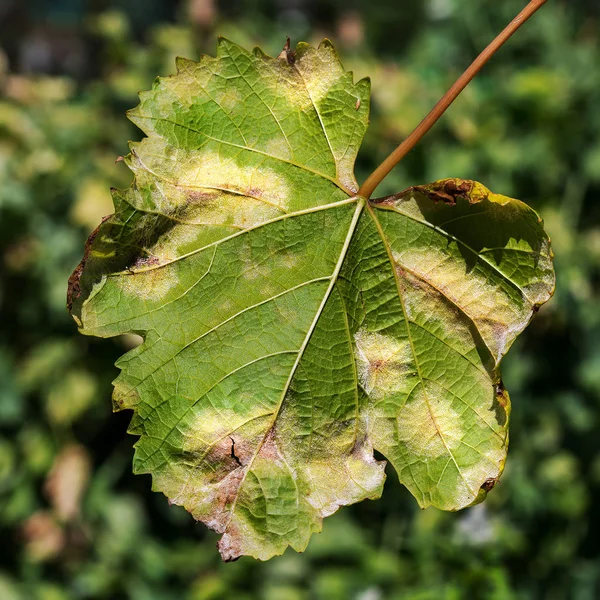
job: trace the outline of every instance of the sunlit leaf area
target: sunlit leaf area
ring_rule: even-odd
[[[523,0],[427,0],[355,2],[168,0],[79,2],[72,0],[7,1],[0,8],[0,599],[24,599],[344,599],[596,598],[600,593],[600,553],[595,505],[600,493],[600,167],[600,7],[590,0],[550,1],[489,64],[432,131],[380,185],[368,221],[351,198],[357,189],[350,164],[364,134],[354,172],[358,185],[413,128],[474,57],[523,6]],[[283,381],[292,350],[271,348],[264,335],[269,309],[279,315],[278,337],[303,350],[305,379],[289,380],[298,402],[333,360],[342,383],[353,376],[371,420],[377,418],[379,392],[394,383],[386,351],[398,365],[402,345],[368,329],[369,320],[345,320],[355,346],[334,343],[339,303],[352,302],[357,277],[384,282],[380,263],[365,275],[347,267],[379,233],[404,281],[409,283],[417,249],[398,236],[418,216],[439,231],[453,218],[452,235],[475,247],[492,224],[496,240],[511,231],[504,253],[538,248],[530,272],[545,282],[535,309],[546,300],[554,284],[545,235],[533,225],[517,229],[510,214],[535,214],[505,197],[519,198],[542,216],[553,250],[558,289],[503,359],[501,392],[511,390],[510,449],[502,478],[495,484],[505,457],[507,414],[501,413],[484,455],[496,464],[494,473],[436,466],[437,455],[420,459],[438,482],[409,474],[387,445],[383,428],[353,429],[374,454],[348,454],[343,428],[330,433],[322,450],[289,441],[295,483],[277,483],[279,507],[290,489],[301,487],[314,508],[274,526],[297,532],[284,542],[267,539],[258,529],[233,550],[220,540],[223,558],[282,554],[264,563],[248,557],[224,564],[215,547],[220,536],[195,521],[213,518],[179,463],[160,462],[151,437],[134,447],[140,416],[132,409],[131,382],[147,323],[134,302],[141,292],[159,327],[179,318],[177,286],[221,263],[220,297],[199,285],[196,316],[226,313],[228,301],[265,305],[259,346],[275,356]],[[341,137],[293,139],[285,149],[264,117],[254,135],[265,137],[265,154],[287,158],[267,182],[263,166],[247,178],[223,151],[197,157],[180,143],[175,152],[151,131],[170,108],[161,100],[186,88],[178,79],[154,81],[156,77],[192,72],[203,54],[248,62],[240,46],[278,56],[288,37],[313,45],[300,47],[297,71],[330,55],[329,37],[353,81],[339,70]],[[93,248],[113,273],[81,308],[77,300],[87,284],[84,272],[73,313],[86,332],[111,338],[82,337],[66,309],[67,280],[80,261],[86,238],[117,205],[117,215],[103,225],[149,236],[150,225],[122,212],[159,170],[162,184],[191,172],[198,178],[252,179],[248,194],[262,198],[265,187],[270,204],[235,213],[217,235],[246,244],[229,264],[225,251],[197,252],[154,278],[154,257],[141,257],[115,268],[102,236]],[[263,416],[215,413],[170,415],[168,402],[157,420],[161,450],[170,423],[183,421],[193,439],[168,439],[167,448],[197,444],[225,430],[222,464],[233,472],[244,464],[245,438],[231,438],[238,418],[261,426]],[[503,356],[506,340],[489,322],[511,323],[492,289],[477,289],[488,311],[476,328],[495,359]],[[430,290],[408,284],[410,307],[421,327],[454,318]],[[178,211],[178,225],[154,239],[164,252],[195,243],[185,223],[213,218],[210,210]],[[398,194],[408,186],[446,179],[480,193],[477,204],[438,205],[441,184]],[[406,419],[404,445],[415,457],[424,454],[426,429],[417,403]],[[332,85],[340,67],[329,60],[322,73],[305,71],[308,92]],[[257,368],[244,393],[267,399],[278,385]],[[277,280],[308,296],[296,306],[265,302],[260,295],[282,297]],[[275,262],[239,265],[280,240],[290,244]],[[278,111],[291,111],[281,131],[293,131],[294,98],[280,84]],[[436,232],[419,251],[428,257],[451,250]],[[442,269],[432,263],[427,275],[434,282],[468,257],[457,253]],[[256,451],[255,477],[260,483],[261,455],[273,476],[269,442]],[[304,183],[289,162],[308,164],[304,178],[333,169],[331,177]],[[235,290],[256,271],[242,296],[227,291],[227,274],[240,271]],[[219,129],[219,119],[198,105],[195,124]],[[473,404],[475,374],[462,377],[462,402]],[[466,428],[478,447],[482,439],[474,417],[447,428]],[[354,473],[356,489],[339,488],[341,462]],[[241,94],[219,99],[238,109],[260,99]],[[290,433],[298,430],[291,409],[276,415]],[[318,205],[293,190],[323,187]],[[201,353],[181,365],[191,374],[197,362],[219,362]],[[252,234],[260,220],[271,222],[272,235]],[[166,191],[165,202],[179,203],[181,185]],[[219,212],[226,214],[233,199],[220,191]],[[348,316],[365,313],[362,290]],[[368,91],[359,80],[371,78],[370,124],[367,130]],[[238,134],[250,139],[255,128],[240,120]],[[482,480],[486,502],[454,512],[475,501]],[[187,494],[172,494],[179,477],[186,478]],[[463,352],[487,365],[478,345]],[[491,366],[486,385],[500,388]],[[220,407],[234,402],[223,388]],[[180,336],[198,336],[190,323]],[[474,210],[483,217],[460,221]],[[239,364],[253,360],[243,349]]]

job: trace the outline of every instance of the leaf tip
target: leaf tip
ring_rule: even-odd
[[[217,57],[221,56],[225,53],[231,50],[229,49],[236,48],[241,49],[241,47],[233,42],[227,38],[223,36],[218,36],[216,45],[217,49]]]
[[[286,42],[281,52],[277,58],[280,60],[287,61],[288,65],[293,66],[296,60],[296,51],[291,49],[291,42],[290,37],[286,37]]]
[[[222,559],[225,563],[237,561],[241,556],[242,552],[238,542],[236,540],[230,533],[224,533],[216,545]]]
[[[178,56],[175,58],[175,62],[177,74],[188,71],[198,64],[194,61],[185,57]]]
[[[142,125],[141,126],[142,121],[140,111],[141,102],[135,107],[127,110],[125,114],[127,119],[133,123],[141,129]],[[140,92],[138,95],[141,99],[144,92]]]
[[[485,480],[480,487],[476,496],[472,503],[464,508],[470,508],[482,503],[487,499],[488,494],[499,482],[499,475],[495,477],[490,477]]]

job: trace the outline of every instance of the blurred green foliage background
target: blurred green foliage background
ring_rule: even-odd
[[[216,536],[150,489],[150,477],[131,475],[133,437],[126,435],[129,414],[111,414],[111,380],[118,374],[112,363],[135,342],[131,339],[99,340],[80,337],[64,306],[67,278],[80,259],[86,236],[111,209],[109,186],[127,187],[131,175],[115,158],[127,152],[127,140],[142,137],[123,112],[137,103],[137,90],[148,89],[155,76],[173,73],[175,55],[193,58],[214,51],[217,34],[276,55],[287,37],[315,42],[329,36],[356,77],[371,76],[373,85],[372,123],[357,165],[359,182],[410,131],[472,59],[525,4],[525,0],[371,0],[367,2],[332,0],[0,0],[0,600],[49,600],[106,598],[207,600],[264,598],[270,600],[490,599],[533,598],[592,600],[600,597],[600,359],[600,8],[597,0],[552,0],[498,55],[422,143],[381,186],[380,195],[449,176],[476,179],[500,193],[523,199],[541,212],[553,241],[558,279],[557,295],[539,314],[504,362],[504,379],[513,399],[511,449],[505,476],[485,504],[453,515],[419,508],[391,471],[383,499],[347,508],[325,521],[323,534],[314,536],[305,555],[289,552],[264,564],[248,559],[224,566],[215,548]]]

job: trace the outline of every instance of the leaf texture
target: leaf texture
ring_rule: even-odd
[[[148,136],[125,159],[135,178],[129,190],[113,192],[115,211],[90,237],[83,260],[69,281],[69,307],[83,334],[107,337],[137,331],[145,342],[119,359],[113,398],[115,410],[133,409],[130,432],[137,435],[134,472],[152,474],[154,487],[222,535],[218,548],[226,561],[246,554],[265,560],[291,546],[301,552],[326,517],[340,507],[382,494],[385,462],[374,459],[375,449],[389,460],[420,505],[456,510],[482,500],[501,474],[506,456],[510,402],[500,378],[499,361],[555,287],[550,247],[539,217],[524,203],[491,193],[479,183],[452,179],[410,189],[398,195],[369,202],[358,196],[353,166],[368,123],[369,81],[354,82],[326,40],[317,49],[303,43],[273,59],[220,39],[216,58],[204,57],[199,63],[178,59],[176,76],[159,79],[129,116]]]

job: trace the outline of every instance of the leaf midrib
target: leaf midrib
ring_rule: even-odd
[[[282,215],[275,218],[263,221],[251,227],[235,232],[230,235],[217,240],[173,259],[157,265],[153,265],[132,273],[126,270],[108,274],[106,277],[113,277],[127,275],[131,276],[137,273],[160,269],[199,253],[211,247],[215,247],[232,239],[273,223],[295,217],[340,207],[348,204],[352,204],[358,202],[358,197],[354,196],[347,199],[302,210]],[[144,212],[146,212],[140,209],[135,209]]]
[[[313,108],[316,114],[325,138],[327,142],[335,167],[336,171],[336,175],[335,180],[339,182],[339,166],[337,158],[335,154],[324,123],[322,117],[312,96],[306,81],[303,74],[298,67],[297,64],[294,64],[294,68],[298,73],[306,90],[306,92],[311,102]]]
[[[419,378],[430,417],[441,440],[447,452],[456,468],[457,472],[463,481],[467,489],[471,494],[476,495],[476,493],[471,487],[467,481],[453,453],[450,449],[440,428],[434,415],[425,385],[425,379],[422,374],[419,360],[415,349],[403,295],[398,280],[398,275],[394,266],[394,259],[388,242],[382,227],[372,207],[369,203],[367,207],[368,212],[374,223],[388,255],[397,290],[397,294],[399,299],[406,327],[407,335],[417,372]]]
[[[209,185],[197,185],[188,183],[184,183],[172,181],[163,175],[157,173],[145,164],[139,154],[132,150],[132,154],[137,159],[143,170],[160,180],[174,187],[183,189],[198,190],[204,189],[209,190],[219,191],[256,200],[274,208],[286,214],[290,213],[275,203],[258,196],[223,186]],[[169,215],[158,212],[153,213],[178,221]],[[150,156],[154,156],[154,158],[162,158],[155,155],[146,154]],[[167,195],[161,190],[163,197],[167,198]],[[190,222],[189,225],[197,225],[195,223]],[[198,225],[205,225],[202,223],[198,223]]]
[[[239,496],[239,492],[251,470],[253,464],[264,444],[277,419],[286,396],[305,351],[309,343],[313,333],[319,321],[329,297],[334,289],[340,272],[361,215],[366,203],[365,199],[359,197],[352,221],[349,228],[335,268],[331,276],[330,282],[315,316],[300,348],[296,360],[293,365],[277,405],[273,413],[273,418],[262,439],[258,445],[253,455],[244,467],[244,474],[238,486],[238,492],[229,511],[229,518],[224,529],[226,532],[235,513],[235,509]]]
[[[357,190],[351,190],[334,177],[332,177],[309,167],[268,153],[258,149],[218,139],[192,127],[163,117],[157,117],[141,115],[135,115],[135,119],[143,119],[153,121],[158,121],[167,122],[202,136],[219,144],[227,145],[233,147],[252,152],[262,155],[273,160],[282,162],[318,176],[334,184],[349,196],[353,196]],[[155,134],[159,137],[165,139],[163,135]]]
[[[495,265],[466,243],[440,227],[423,220],[416,218],[415,216],[400,210],[396,207],[391,207],[377,206],[377,210],[382,210],[394,212],[415,222],[421,224],[442,234],[451,240],[462,246],[471,252],[485,263],[513,288],[517,290],[521,294],[523,298],[533,306],[534,303],[520,286],[504,273]]]
[[[271,429],[279,413],[283,401],[295,372],[325,305],[334,287],[349,244],[354,234],[365,200],[352,198],[344,201],[285,215],[260,224],[256,228],[288,218],[335,208],[343,205],[356,203],[357,207],[334,271],[331,276],[326,276],[309,280],[287,289],[256,304],[247,307],[222,321],[184,345],[166,361],[157,366],[133,387],[132,391],[138,389],[148,378],[161,369],[189,347],[227,323],[247,312],[307,285],[323,281],[330,281],[323,300],[301,347],[282,396],[273,414],[273,420],[267,431]],[[169,304],[180,299],[194,287],[210,272],[215,256],[216,250],[221,243],[248,232],[248,229],[243,232],[239,232],[196,250],[175,260],[203,251],[211,247],[215,250],[212,255],[208,269],[201,276],[190,288],[168,303]],[[123,272],[112,274],[112,276],[123,275],[132,276],[136,273]],[[167,263],[154,268],[164,267],[171,263]],[[211,388],[202,394],[203,397],[209,392]],[[276,354],[290,353],[294,351],[287,351]],[[226,375],[224,379],[240,368]],[[113,322],[112,324],[126,321],[126,320]],[[192,406],[200,400],[196,399]],[[155,311],[148,311],[146,314]]]
[[[184,345],[165,361],[160,364],[150,372],[133,387],[130,390],[134,391],[156,372],[161,369],[167,364],[172,361],[180,354],[205,337],[213,333],[223,326],[244,314],[257,308],[304,287],[320,282],[327,281],[330,277],[325,276],[323,277],[315,278],[301,283],[260,301],[252,305],[245,307],[241,310],[216,324],[215,325]]]

